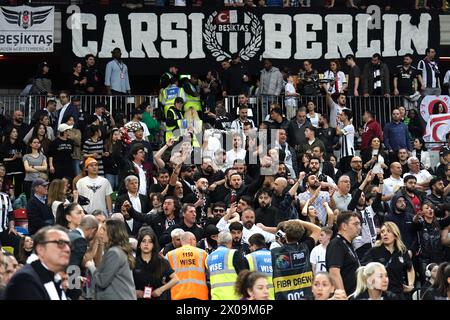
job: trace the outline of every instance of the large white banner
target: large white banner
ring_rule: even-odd
[[[4,53],[15,52],[21,52],[25,53],[34,52],[53,52],[54,34],[54,7],[50,6],[38,7],[21,6],[13,7],[5,7],[0,7],[0,52]]]

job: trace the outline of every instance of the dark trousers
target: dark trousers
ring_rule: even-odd
[[[13,183],[14,187],[14,191],[15,197],[18,197],[23,191],[23,182],[26,174],[20,173],[18,174],[7,175],[6,178],[8,182],[8,184],[12,185]]]

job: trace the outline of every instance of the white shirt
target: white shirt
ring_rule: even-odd
[[[334,102],[330,106],[330,115],[329,126],[335,128],[336,126],[336,122],[338,118],[338,116],[344,109],[348,109],[347,107],[343,107],[338,104]]]
[[[66,104],[62,107],[60,112],[59,115],[57,127],[61,124],[64,116],[64,114],[66,110],[70,104],[70,102]]]
[[[400,178],[396,179],[391,176],[389,178],[384,180],[383,190],[382,195],[385,196],[390,196],[394,194],[399,188],[404,186],[404,184],[403,179],[399,177]]]
[[[242,237],[242,241],[247,244],[249,244],[248,239],[254,234],[259,233],[264,236],[266,244],[267,243],[275,241],[275,235],[267,232],[255,225],[253,225],[251,229],[247,229],[244,225]],[[230,223],[229,223],[222,218],[221,218],[217,224],[216,226],[219,230],[220,231],[229,231],[229,227]]]
[[[383,170],[381,166],[385,162],[384,157],[380,154],[377,153],[380,151],[376,150],[373,150],[372,152],[372,156],[379,154],[378,155],[377,161],[375,164],[372,169],[372,173],[374,174],[383,173]]]
[[[236,151],[233,149],[230,150],[226,152],[226,158],[227,166],[233,166],[234,160],[238,159],[245,160],[246,153],[245,149],[244,149],[241,148]]]
[[[315,117],[310,117],[312,116],[308,113],[306,114],[308,115],[306,115],[309,120],[310,118],[311,125],[317,128],[319,127],[319,119],[321,115],[319,115],[321,114],[316,112],[314,116]],[[331,124],[330,125],[331,127]]]
[[[100,176],[93,178],[87,176],[82,178],[77,182],[76,186],[79,193],[81,195],[88,198],[91,202],[87,205],[83,206],[84,210],[90,215],[94,210],[100,210],[105,213],[109,213],[106,204],[106,197],[114,193],[108,180]]]
[[[327,271],[326,266],[326,247],[325,247],[321,244],[320,244],[313,248],[311,252],[310,257],[310,263],[315,264],[315,268],[314,273],[316,274],[319,272],[323,271]]]
[[[417,184],[428,182],[432,179],[432,175],[426,170],[420,170],[419,173],[415,174],[411,172],[409,172],[403,175],[403,178],[409,175],[413,175],[417,180]]]
[[[289,107],[296,107],[297,105],[297,97],[294,95],[285,95],[285,105]],[[296,93],[296,90],[293,84],[288,82],[285,86],[285,93],[289,93],[294,94]]]
[[[147,194],[147,184],[145,171],[143,169],[142,165],[139,165],[134,162],[132,162],[135,168],[137,168],[139,172],[139,188],[138,192],[141,194],[146,196]]]

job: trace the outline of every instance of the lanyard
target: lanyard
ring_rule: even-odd
[[[360,264],[359,260],[357,256],[352,249],[348,244],[346,240],[340,235],[338,233],[337,237],[339,237],[341,239],[348,250],[351,256],[353,256],[358,263],[359,267],[360,265]]]
[[[119,68],[121,72],[122,74],[125,66],[122,62],[120,64],[116,59],[115,61]]]

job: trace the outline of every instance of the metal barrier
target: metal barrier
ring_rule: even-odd
[[[362,118],[365,111],[369,109],[375,113],[377,120],[383,125],[391,120],[391,113],[394,108],[403,105],[404,99],[402,96],[394,96],[390,97],[378,96],[372,96],[370,97],[347,97],[347,105],[352,111],[354,116],[353,121],[354,125],[362,125],[363,121]],[[268,96],[263,95],[259,96],[253,96],[249,97],[248,106],[253,110],[253,118],[258,124],[263,121],[267,111],[268,106],[264,104],[264,100],[270,99],[279,104],[284,114],[286,114],[285,98],[283,95],[277,96]],[[295,98],[297,101],[297,107],[306,106],[308,101],[313,101],[316,107],[316,112],[322,114],[329,115],[329,108],[326,100],[326,96],[300,96]],[[224,105],[228,113],[237,114],[238,102],[238,96],[229,96],[224,99]]]
[[[383,125],[390,121],[392,109],[404,104],[403,97],[399,96],[388,97],[380,96],[372,96],[370,97],[347,97],[347,106],[352,110],[354,117],[353,122],[355,126],[363,124],[362,117],[366,109],[372,110],[376,115],[377,120]],[[111,114],[120,112],[127,116],[131,115],[132,109],[147,100],[154,109],[158,104],[158,97],[150,95],[108,96],[109,95],[81,95],[80,97],[82,110],[87,114],[93,114],[96,103],[105,103]],[[11,114],[18,109],[23,110],[25,119],[28,123],[35,111],[44,108],[48,100],[55,100],[59,103],[57,108],[62,107],[56,97],[40,96],[33,96],[0,96],[0,114]],[[248,105],[253,111],[253,118],[259,125],[267,113],[268,106],[265,102],[269,99],[278,103],[281,107],[284,114],[286,114],[285,98],[283,95],[277,96],[268,96],[263,95],[249,97]],[[306,105],[308,101],[313,101],[316,106],[316,112],[323,114],[329,115],[329,109],[326,100],[326,96],[300,96],[295,98],[297,101],[297,106],[302,106]],[[238,96],[229,96],[224,98],[224,104],[227,112],[237,114],[238,102]]]
[[[131,115],[132,110],[137,106],[147,100],[154,109],[158,104],[158,97],[149,95],[112,96],[104,95],[82,95],[78,96],[81,102],[81,107],[85,114],[90,114],[94,113],[95,105],[99,103],[105,103],[110,113],[112,114],[120,112],[127,116]],[[57,97],[41,96],[30,95],[28,96],[24,96],[2,95],[0,98],[0,114],[12,115],[15,110],[21,110],[24,114],[24,120],[29,123],[34,113],[38,110],[45,108],[46,104],[48,100],[53,100],[57,101],[57,108],[62,107]]]

